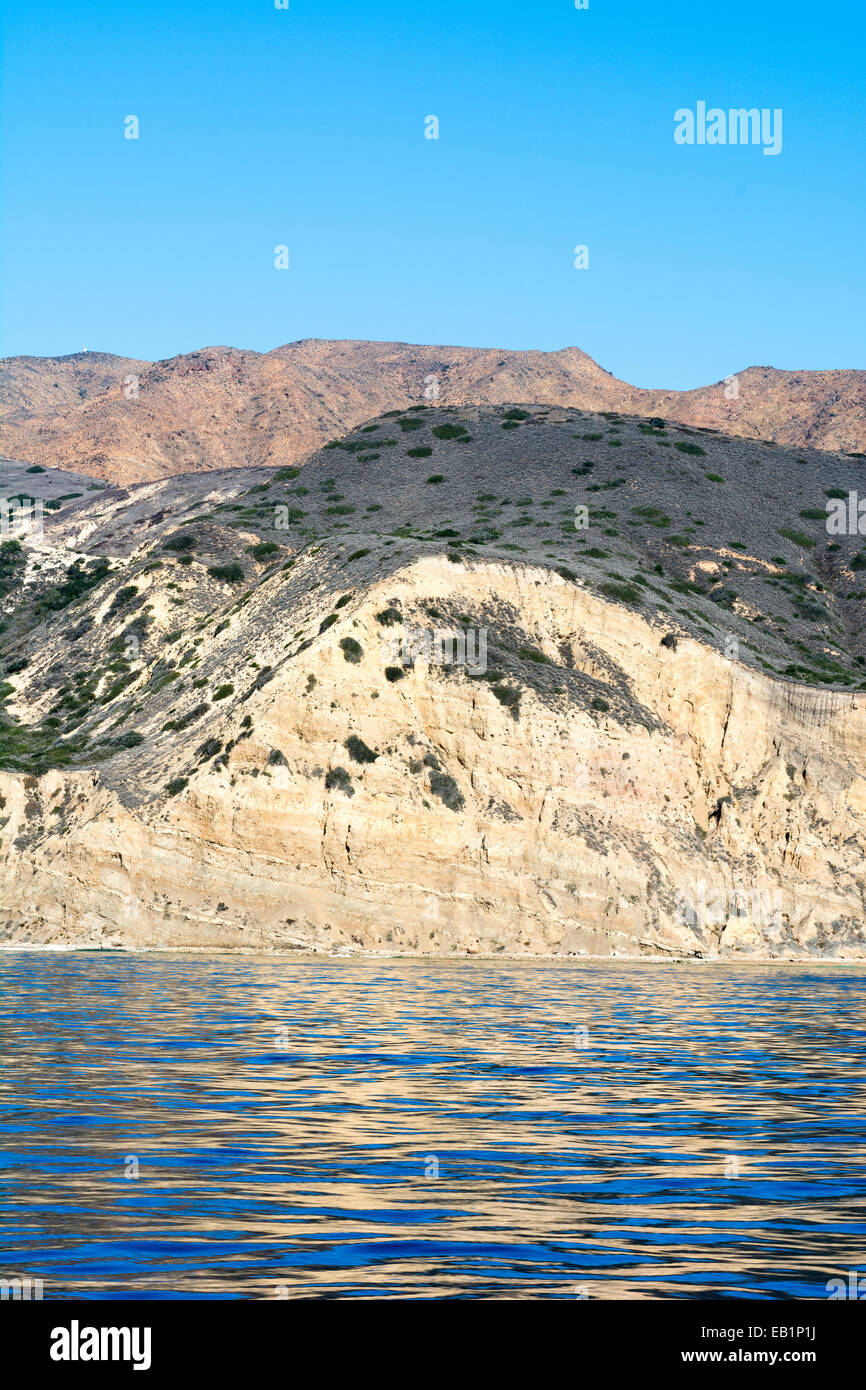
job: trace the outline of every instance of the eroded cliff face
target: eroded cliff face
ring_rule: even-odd
[[[431,554],[412,559],[351,598],[336,623],[281,662],[282,632],[259,633],[257,651],[270,676],[244,701],[245,728],[215,702],[193,737],[161,736],[128,753],[120,778],[98,770],[0,774],[3,870],[0,911],[7,942],[80,945],[260,947],[317,951],[805,957],[852,958],[866,956],[866,899],[862,849],[866,827],[866,695],[812,689],[765,676],[690,637],[666,638],[667,627],[540,566],[495,561],[466,564]],[[514,701],[502,703],[501,686],[460,666],[418,658],[397,677],[384,643],[430,608],[444,617],[465,612],[500,633],[516,626],[534,654]],[[177,795],[164,794],[170,777],[189,779]],[[347,657],[346,636],[361,650],[357,660]],[[255,598],[244,620],[255,623]]]

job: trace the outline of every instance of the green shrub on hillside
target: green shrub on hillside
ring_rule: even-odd
[[[210,576],[221,581],[232,584],[243,581],[245,574],[240,564],[236,562],[226,564],[210,566],[207,571]]]
[[[797,530],[790,528],[779,528],[778,534],[790,540],[802,548],[810,549],[814,547],[816,542],[813,538]]]
[[[354,664],[360,663],[363,653],[363,649],[360,644],[352,637],[345,637],[339,641],[339,646],[343,653],[345,661]]]
[[[431,770],[429,774],[430,790],[449,809],[456,811],[462,810],[465,804],[465,800],[454,778],[449,774],[436,770]]]
[[[374,751],[361,739],[353,734],[345,740],[344,745],[353,761],[363,764],[370,764],[375,762],[380,755]]]
[[[642,598],[639,588],[632,583],[626,582],[611,582],[602,582],[598,588],[606,596],[622,603],[639,604]]]
[[[329,770],[325,778],[325,790],[339,790],[349,797],[355,794],[350,774],[340,765]]]
[[[437,438],[444,440],[454,440],[467,438],[468,434],[464,426],[450,423],[444,423],[433,427],[432,432]]]

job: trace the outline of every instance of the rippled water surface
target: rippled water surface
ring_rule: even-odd
[[[0,1276],[42,1277],[47,1297],[274,1297],[375,1295],[425,1297],[825,1297],[827,1279],[865,1265],[866,969],[858,967],[736,966],[623,963],[364,961],[245,956],[12,953],[0,956],[0,1220]]]

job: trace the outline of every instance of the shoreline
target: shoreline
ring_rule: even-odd
[[[22,943],[0,943],[0,954],[55,954],[231,956],[287,959],[303,963],[319,963],[324,961],[371,962],[392,961],[445,964],[477,961],[518,963],[553,962],[566,965],[602,964],[688,965],[733,967],[748,966],[866,967],[866,955],[846,958],[777,956],[709,957],[662,955],[564,955],[549,953],[523,954],[500,952],[494,954],[472,953],[459,954],[331,951],[325,952],[245,947],[207,946],[116,946]]]

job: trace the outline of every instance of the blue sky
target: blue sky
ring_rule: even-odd
[[[692,387],[756,363],[788,368],[865,367],[866,87],[862,78],[866,17],[862,0],[729,0],[715,7],[688,0],[593,0],[580,12],[571,0],[445,0],[294,0],[282,11],[270,0],[142,0],[138,3],[18,0],[3,22],[1,354],[62,354],[90,348],[153,359],[220,343],[263,350],[300,337],[366,338],[513,348],[580,346],[616,375],[645,386]],[[673,141],[674,111],[702,100],[716,106],[783,109],[783,149],[775,158],[752,146],[680,147]],[[290,270],[274,269],[274,247],[289,246]],[[425,116],[439,116],[439,140],[424,139]],[[127,115],[140,118],[140,139],[123,138]],[[589,247],[589,270],[573,268],[577,244]]]

